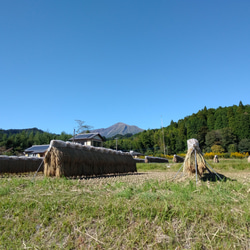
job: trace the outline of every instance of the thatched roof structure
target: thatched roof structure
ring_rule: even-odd
[[[196,173],[196,165],[197,167],[197,173],[201,176],[202,176],[206,169],[206,163],[204,158],[199,147],[199,143],[198,140],[194,139],[189,139],[187,142],[188,147],[188,151],[185,158],[184,162],[184,166],[183,171],[189,175],[192,175]]]
[[[176,163],[184,162],[184,158],[179,156],[175,154],[173,157],[173,162]]]
[[[133,158],[136,163],[145,163],[145,159],[139,158]]]
[[[168,159],[160,157],[157,157],[145,156],[145,163],[167,163],[169,162]]]
[[[43,160],[43,158],[31,157],[26,157],[20,156],[22,157],[12,156],[7,156],[1,155],[0,158],[0,173],[17,173],[34,172],[38,169]],[[43,167],[42,168],[41,166],[40,171],[43,171]]]
[[[59,177],[64,176],[83,176],[99,175],[115,173],[119,173],[136,172],[136,163],[133,158],[129,153],[124,153],[109,149],[89,146],[85,146],[77,143],[65,142],[56,140],[52,140],[49,148],[45,156],[44,163],[44,172],[45,176],[55,176]]]

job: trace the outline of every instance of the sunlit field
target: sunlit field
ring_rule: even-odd
[[[250,164],[246,159],[236,160],[222,160],[217,164],[208,161],[212,168],[223,177],[222,181],[206,178],[196,180],[195,176],[191,178],[176,173],[181,168],[181,164],[168,163],[146,164],[141,163],[137,164],[137,173],[123,175],[93,178],[71,179],[46,178],[41,175],[3,175],[0,179],[0,230],[0,249],[7,249],[250,249],[250,211]]]

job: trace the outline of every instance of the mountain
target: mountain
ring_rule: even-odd
[[[124,135],[127,134],[136,134],[140,132],[144,131],[144,130],[136,126],[132,125],[128,125],[124,123],[119,122],[107,128],[103,128],[94,130],[90,130],[92,131],[90,132],[99,133],[103,136],[107,138],[113,137],[114,136],[118,134]]]

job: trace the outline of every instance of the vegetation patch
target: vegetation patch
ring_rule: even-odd
[[[182,180],[173,179],[177,171],[170,168],[163,170],[159,167],[152,172],[146,172],[142,170],[144,165],[141,164],[139,173],[131,175],[113,176],[102,178],[91,178],[85,179],[47,178],[40,176],[33,178],[4,177],[0,179],[0,226],[1,230],[0,249],[20,249],[24,248],[37,249],[126,249],[228,249],[249,249],[250,243],[249,231],[250,227],[249,203],[250,199],[250,171],[246,169],[232,173],[231,169],[221,171],[227,178],[224,182],[208,180],[196,182],[194,178],[190,178]],[[176,169],[181,165],[175,164]]]

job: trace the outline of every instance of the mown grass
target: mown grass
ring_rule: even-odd
[[[213,181],[200,181],[197,185],[194,179],[186,179],[182,181],[171,180],[176,171],[171,172],[171,168],[179,168],[178,164],[162,171],[162,165],[155,174],[142,171],[143,165],[138,168],[142,170],[138,174],[103,178],[94,178],[78,180],[37,177],[33,180],[28,178],[5,177],[0,179],[0,249],[123,249],[250,249],[250,215],[249,211],[250,191],[250,172],[245,168],[243,178],[232,180],[228,178],[225,182]],[[227,170],[222,173],[227,177]]]
[[[237,171],[246,170],[250,170],[250,165],[247,160],[246,158],[242,159],[223,159],[223,158],[219,160],[219,163],[214,163],[213,160],[206,160],[207,164],[208,162],[208,167],[212,167],[213,169],[222,170],[228,170]],[[175,163],[174,164],[172,160],[169,160],[169,163],[137,163],[137,167],[138,171],[148,172],[149,171],[173,171],[180,169],[183,164],[184,163]]]

